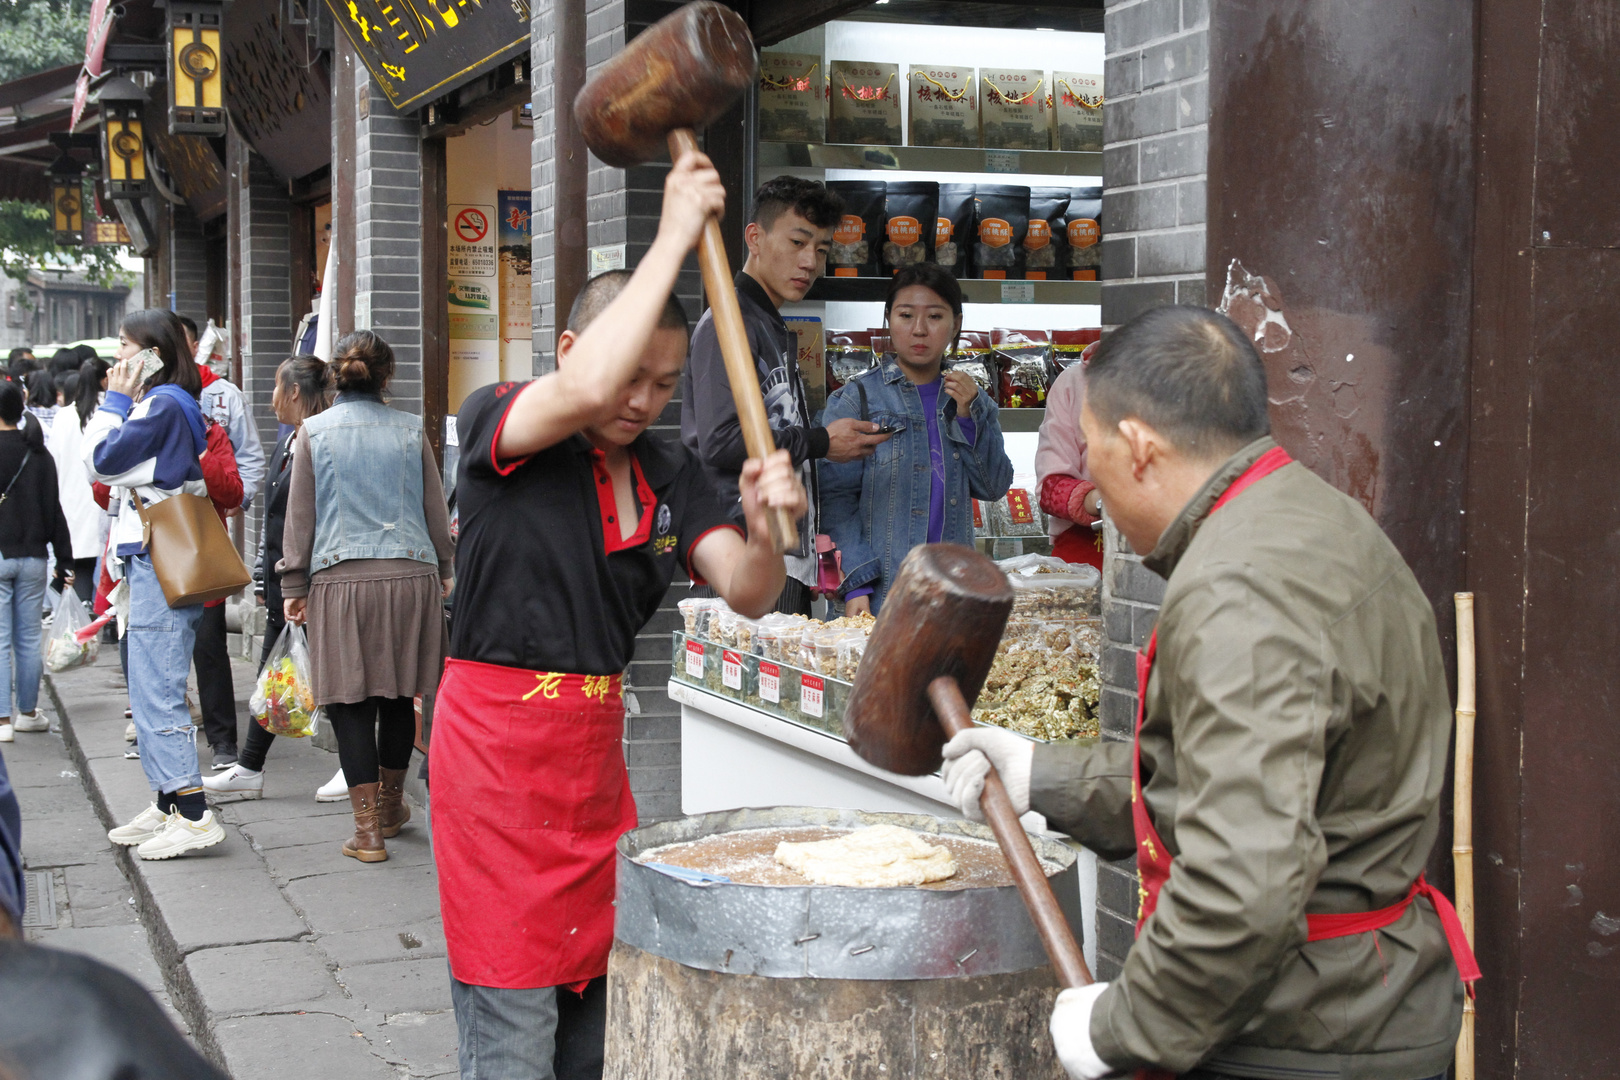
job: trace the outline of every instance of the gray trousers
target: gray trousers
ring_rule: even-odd
[[[483,987],[460,982],[451,976],[451,990],[459,1037],[460,1080],[602,1080],[606,1003],[606,976],[590,981],[582,995],[561,987],[511,989]]]

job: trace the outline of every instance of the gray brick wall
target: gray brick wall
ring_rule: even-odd
[[[339,333],[352,329],[372,329],[393,347],[397,364],[389,392],[395,408],[420,415],[423,411],[421,280],[423,222],[421,186],[421,126],[416,116],[396,113],[362,64],[353,67],[357,119],[354,151],[356,164],[356,266],[342,275],[356,290],[354,327],[337,327]]]
[[[1205,233],[1208,103],[1208,0],[1109,0],[1105,15],[1107,107],[1105,111],[1103,323],[1115,327],[1148,308],[1173,303],[1205,304]],[[1146,568],[1111,524],[1106,534],[1101,722],[1103,739],[1128,741],[1133,737],[1137,700],[1135,661],[1153,629],[1166,582]],[[1138,889],[1133,860],[1099,864],[1097,915],[1098,979],[1116,977],[1134,936]]]
[[[1105,16],[1105,83],[1108,103],[1105,113],[1103,284],[1103,322],[1117,326],[1147,308],[1172,303],[1204,304],[1208,88],[1208,0],[1108,0]]]
[[[201,225],[188,206],[175,205],[171,207],[172,226],[165,254],[168,258],[172,295],[160,298],[159,305],[191,317],[202,327],[207,319],[207,265],[206,246]]]
[[[534,373],[538,375],[553,370],[555,250],[554,234],[556,225],[554,183],[555,114],[553,108],[553,73],[554,17],[550,0],[541,0],[531,7],[531,48],[533,135],[531,147],[531,173],[532,279]]]
[[[276,368],[291,352],[295,325],[291,305],[290,265],[291,235],[290,204],[285,184],[278,182],[263,158],[244,149],[234,185],[231,211],[238,238],[239,265],[230,286],[238,291],[241,326],[239,334],[243,391],[259,429],[268,464],[278,428],[271,404]],[[257,535],[261,514],[255,511],[247,522],[250,555],[257,550]]]

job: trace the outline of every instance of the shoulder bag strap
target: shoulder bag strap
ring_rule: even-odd
[[[860,401],[860,416],[863,422],[869,422],[870,419],[867,392],[862,379],[856,378],[855,383]]]
[[[23,460],[16,473],[6,487],[3,492],[0,492],[0,504],[3,504],[9,496],[12,489],[24,471],[31,457],[32,452],[32,448],[26,448]]]

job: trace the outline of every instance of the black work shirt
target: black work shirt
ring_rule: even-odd
[[[644,432],[631,444],[632,476],[641,513],[636,534],[623,540],[606,457],[580,434],[523,459],[498,460],[495,449],[509,408],[527,383],[505,383],[483,387],[467,398],[457,418],[462,451],[457,488],[461,530],[456,557],[455,606],[450,654],[453,658],[531,670],[603,675],[622,673],[632,658],[635,635],[655,613],[678,567],[691,571],[690,551],[715,528],[735,528],[696,459],[683,447]]]

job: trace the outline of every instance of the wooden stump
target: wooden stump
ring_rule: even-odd
[[[605,1080],[963,1080],[1062,1080],[1063,1075],[1046,1028],[1058,987],[1050,967],[977,978],[897,981],[769,978],[698,970],[616,942],[610,959]]]

